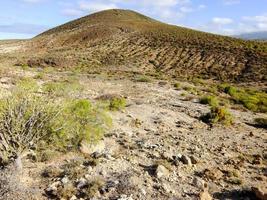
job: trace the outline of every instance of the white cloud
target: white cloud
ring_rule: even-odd
[[[42,1],[43,0],[22,0],[23,2],[30,3],[38,3]]]
[[[112,9],[117,8],[117,5],[113,3],[109,3],[95,2],[82,1],[80,2],[79,3],[79,8],[80,10],[85,11],[94,12],[108,9]]]
[[[207,8],[207,6],[203,4],[202,4],[198,6],[198,9],[203,9]]]
[[[240,4],[241,1],[239,0],[223,0],[223,4],[225,5],[229,5]]]
[[[194,27],[196,28],[204,31],[221,34],[226,35],[238,35],[243,33],[247,33],[258,32],[267,31],[267,13],[265,13],[265,14],[253,16],[244,16],[239,19],[234,21],[233,19],[229,18],[221,18],[217,17],[213,18],[210,22]]]
[[[65,8],[67,9],[63,9],[62,12],[62,14],[69,16],[79,16],[83,15],[83,12],[81,10],[77,9]]]
[[[216,17],[212,19],[212,23],[216,24],[217,25],[227,25],[233,23],[233,20],[229,18],[222,18]]]
[[[183,13],[189,13],[195,11],[190,7],[188,7],[184,6],[180,8],[180,11]]]

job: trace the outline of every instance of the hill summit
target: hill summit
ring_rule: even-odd
[[[172,77],[184,76],[199,76],[205,78],[212,78],[222,80],[240,81],[245,80],[253,81],[258,80],[264,80],[267,76],[267,44],[253,41],[246,41],[239,39],[201,32],[186,28],[166,24],[153,19],[133,11],[127,10],[112,9],[92,14],[70,22],[47,31],[32,39],[30,43],[30,50],[35,49],[36,55],[28,60],[28,64],[41,66],[46,65],[70,67],[78,67],[85,71],[96,70],[115,70],[135,72],[139,73],[162,74],[168,75]]]

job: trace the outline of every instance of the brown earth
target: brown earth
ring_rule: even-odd
[[[176,26],[165,24],[142,15],[133,11],[125,10],[107,10],[84,17],[55,28],[41,34],[26,43],[26,51],[22,54],[16,56],[17,60],[17,64],[41,67],[46,66],[65,68],[72,67],[86,72],[99,71],[110,71],[114,68],[129,72],[153,74],[156,76],[162,74],[174,77],[198,76],[204,78],[211,78],[219,80],[232,81],[265,81],[267,74],[267,44],[254,41],[246,41],[202,32]]]

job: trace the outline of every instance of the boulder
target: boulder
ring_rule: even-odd
[[[159,179],[163,177],[167,177],[169,174],[169,170],[167,169],[162,165],[158,165],[156,169],[156,172],[155,173],[157,178],[159,178]]]

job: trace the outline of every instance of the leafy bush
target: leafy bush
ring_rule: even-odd
[[[17,93],[19,94],[14,94],[10,97],[1,101],[0,112],[0,157],[4,160],[8,160],[12,158],[19,158],[23,153],[34,145],[37,145],[40,141],[48,138],[54,130],[52,126],[53,123],[56,119],[60,111],[54,107],[50,102],[42,98],[37,96],[33,96],[29,94],[25,94]]]
[[[56,133],[55,138],[50,142],[55,142],[57,146],[64,148],[78,148],[79,144],[84,140],[88,143],[95,143],[99,141],[103,136],[104,132],[106,128],[111,126],[111,118],[102,110],[95,107],[87,100],[82,99],[80,100],[73,100],[67,103],[65,103],[62,114],[60,115],[56,124],[64,124],[64,127]]]
[[[53,147],[56,150],[67,150],[77,149],[81,141],[85,141],[89,143],[96,143],[101,139],[107,127],[111,126],[111,120],[104,111],[94,106],[87,100],[72,100],[68,99],[68,101],[63,100],[59,100],[56,102],[52,99],[46,96],[43,97],[29,92],[22,91],[15,93],[0,102],[0,160],[2,163],[6,163],[12,159],[21,158],[26,151],[33,147],[38,151],[40,146],[42,150]],[[42,155],[40,159],[44,160],[49,159],[50,155]]]
[[[207,123],[212,124],[220,123],[226,125],[231,125],[233,122],[233,118],[231,114],[226,108],[217,106],[213,106],[215,107],[211,107],[211,112],[201,117],[202,120]]]
[[[181,84],[177,82],[177,83],[174,84],[174,88],[177,89],[179,89],[181,86]]]
[[[201,98],[200,101],[201,104],[206,104],[211,106],[214,107],[219,105],[219,103],[216,97],[212,96],[205,96]]]
[[[122,97],[116,97],[112,98],[109,102],[109,109],[113,111],[120,110],[124,109],[126,105],[126,99]]]
[[[266,113],[267,111],[267,94],[264,92],[257,91],[249,89],[242,89],[231,86],[225,84],[222,86],[219,87],[224,90],[225,93],[229,94],[232,98],[233,101],[238,104],[242,104],[243,106],[249,110],[256,112],[261,112]]]

